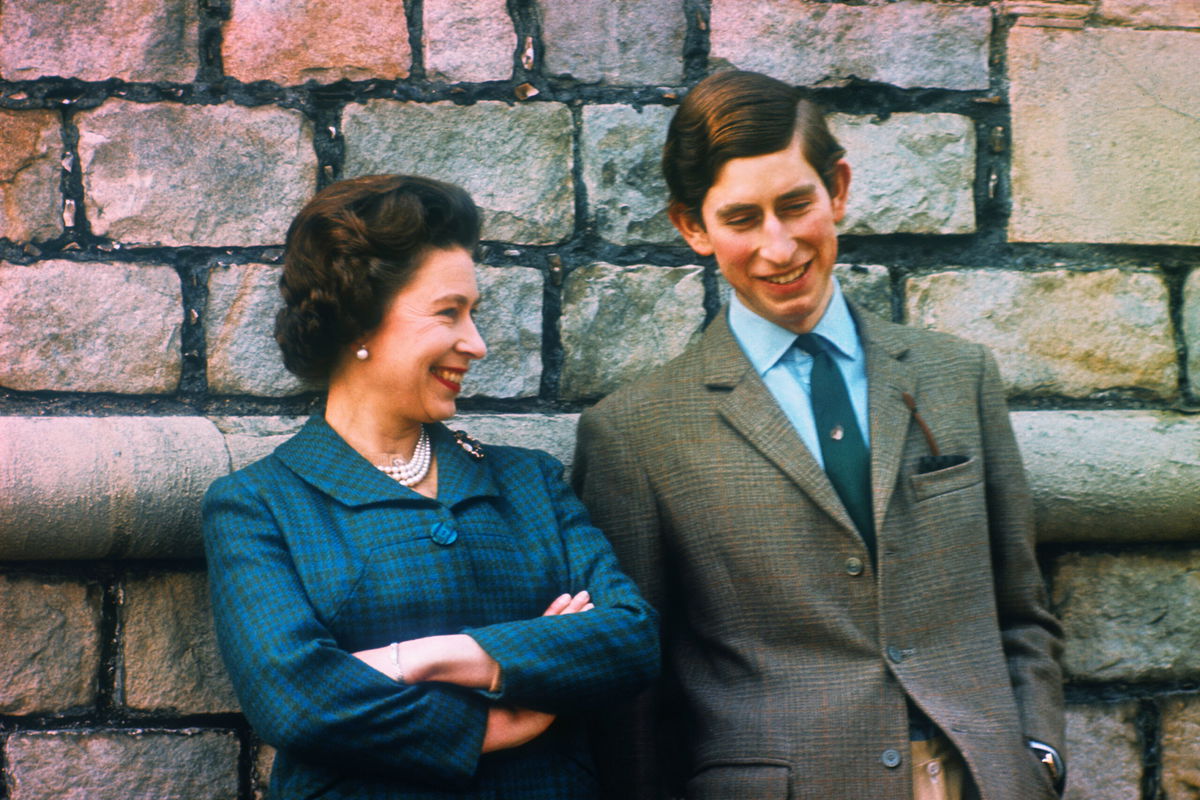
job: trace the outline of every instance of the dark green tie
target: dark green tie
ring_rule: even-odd
[[[823,338],[817,334],[808,333],[797,336],[796,346],[813,357],[810,398],[826,473],[861,535],[873,560],[875,556],[875,533],[872,510],[870,472],[870,453],[858,424],[845,382]]]

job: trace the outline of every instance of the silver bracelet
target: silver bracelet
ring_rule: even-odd
[[[400,661],[400,642],[393,642],[390,647],[393,663],[395,667],[395,673],[392,679],[399,683],[405,683],[405,676]]]

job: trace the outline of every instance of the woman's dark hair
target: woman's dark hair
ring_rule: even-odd
[[[276,317],[275,334],[287,370],[313,383],[324,383],[347,346],[378,326],[391,299],[410,281],[427,250],[461,247],[473,253],[478,243],[481,225],[479,211],[466,191],[456,186],[427,178],[403,175],[373,175],[335,182],[316,194],[296,216],[288,231],[280,288],[285,304]]]
[[[798,133],[804,157],[812,165],[831,194],[836,193],[836,165],[846,152],[829,131],[822,111],[796,88],[774,78],[755,72],[732,70],[716,73],[702,80],[688,93],[671,121],[663,153],[662,168],[670,193],[671,206],[690,212],[698,221],[703,201],[723,165],[732,159],[770,154],[784,149]]]

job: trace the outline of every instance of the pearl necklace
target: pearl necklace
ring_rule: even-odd
[[[406,462],[398,457],[393,458],[390,465],[377,465],[378,469],[404,486],[411,487],[421,482],[427,476],[431,462],[431,450],[430,437],[422,425],[421,433],[414,450],[412,458]]]

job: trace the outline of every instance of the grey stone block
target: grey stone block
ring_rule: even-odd
[[[240,710],[218,650],[211,612],[206,574],[201,571],[157,575],[129,580],[124,584],[122,608],[124,631],[122,654],[124,681],[124,702],[127,707],[147,711],[188,713],[220,713]]]
[[[1112,706],[1090,705],[1068,707],[1066,714],[1068,777],[1064,800],[1128,800],[1139,797],[1142,772],[1142,749],[1135,723],[1136,703],[1122,703]]]
[[[476,271],[482,302],[475,318],[478,329],[489,350],[484,360],[472,362],[464,388],[464,397],[484,396],[517,398],[538,396],[542,372],[542,350],[543,276],[538,270],[518,267],[495,267],[480,265]]]
[[[1184,286],[1184,298],[1182,314],[1182,326],[1188,354],[1188,364],[1189,386],[1193,394],[1200,395],[1200,269],[1195,269],[1188,277]]]
[[[439,80],[472,82],[508,80],[512,73],[513,55],[516,45],[516,36],[512,21],[508,14],[506,0],[423,0],[423,46],[427,72],[431,78]]]
[[[54,260],[23,267],[0,262],[0,385],[24,391],[45,390],[150,394],[172,393],[178,388],[182,357],[180,343],[183,315],[180,279],[170,267],[69,262]]]
[[[683,4],[674,0],[573,0],[567,3],[556,0],[537,0],[545,45],[545,66],[548,73],[570,75],[582,82],[622,85],[658,84],[677,85],[683,78],[683,42],[686,25]]]
[[[209,419],[223,435],[230,455],[232,469],[237,470],[270,454],[277,447],[296,433],[308,418],[304,416],[276,416],[262,417],[240,416],[214,416]]]
[[[1200,796],[1200,734],[1200,698],[1193,694],[1166,698],[1162,701],[1161,716],[1162,723],[1161,746],[1161,783],[1164,800],[1181,800]]]
[[[728,66],[763,72],[790,83],[811,86],[843,86],[853,78],[909,88],[932,87],[962,90],[985,89],[989,85],[988,52],[992,12],[987,8],[907,1],[865,6],[836,3],[779,3],[772,0],[711,0],[711,60],[715,66]]]
[[[647,106],[640,109],[622,105],[584,106],[581,145],[582,174],[596,231],[603,239],[620,244],[681,244],[682,240],[666,213],[668,191],[660,166],[667,127],[675,109],[661,106]]]
[[[472,194],[484,213],[484,238],[526,244],[550,244],[566,238],[573,232],[572,125],[569,110],[561,104],[533,103],[514,106],[492,100],[464,107],[446,101],[421,104],[372,99],[363,105],[349,105],[343,113],[346,176],[385,173],[420,174],[461,185]]]
[[[975,230],[973,187],[975,172],[975,134],[970,118],[953,114],[895,113],[886,120],[835,113],[829,119],[832,131],[846,150],[852,173],[847,214],[840,227],[841,233],[854,234],[915,233],[940,234],[970,233]]]
[[[4,647],[0,649],[0,713],[15,715],[62,712],[92,705],[96,698],[100,659],[100,590],[97,585],[73,580],[50,579],[16,574],[0,575],[0,628],[3,632]]]
[[[1108,269],[1086,272],[1055,270],[1033,273],[998,270],[948,271],[910,278],[907,283],[906,314],[910,324],[949,332],[988,346],[995,355],[1010,392],[1088,397],[1110,390],[1140,390],[1164,399],[1178,394],[1178,368],[1166,284],[1158,274]]]
[[[573,270],[564,281],[560,330],[564,356],[559,393],[566,399],[596,398],[677,355],[699,334],[704,319],[702,267],[667,267],[641,265],[622,267],[599,263]]]
[[[79,149],[88,218],[95,233],[126,243],[211,246],[276,244],[282,242],[290,220],[315,191],[316,164],[311,125],[299,111],[274,107],[245,108],[230,102],[214,106],[180,105],[168,103],[143,104],[111,99],[94,110],[82,112],[76,117],[80,132]]]

